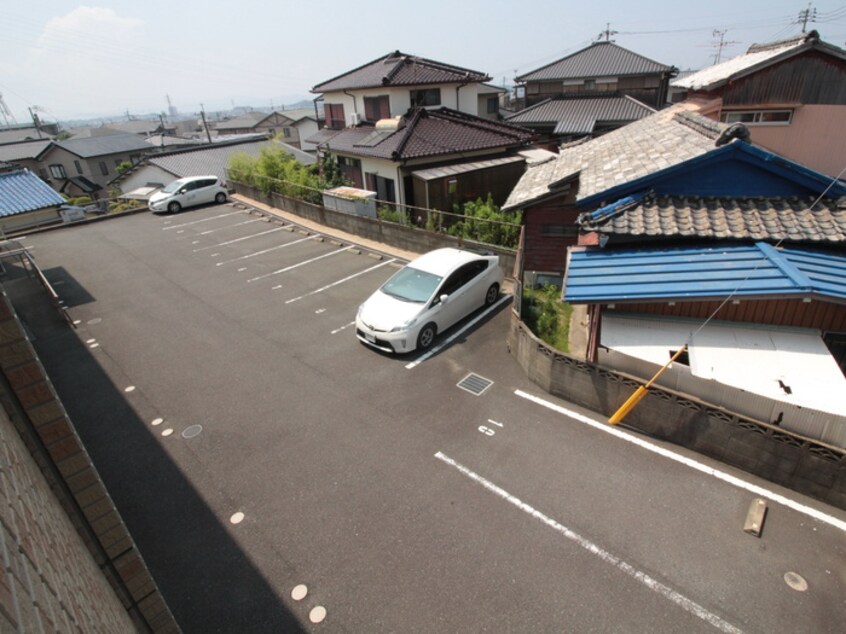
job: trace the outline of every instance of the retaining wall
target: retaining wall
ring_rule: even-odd
[[[743,470],[846,510],[846,451],[710,405],[688,395],[659,387],[652,387],[646,397],[624,418],[627,426],[709,456]],[[609,417],[643,382],[629,375],[580,360],[553,349],[532,334],[513,311],[507,343],[509,350],[531,380],[549,393]]]
[[[444,247],[461,247],[485,249],[499,255],[501,268],[509,276],[513,270],[517,251],[461,239],[441,233],[338,211],[275,193],[268,195],[257,188],[235,182],[230,182],[236,193],[331,228],[364,238],[416,253],[424,253],[431,250]]]

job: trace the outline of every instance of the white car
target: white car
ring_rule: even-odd
[[[154,212],[166,212],[177,213],[184,208],[214,202],[220,204],[226,203],[227,198],[227,191],[219,178],[213,175],[187,177],[176,180],[152,195],[148,202],[148,208]]]
[[[498,256],[451,248],[442,248],[422,255],[398,271],[359,307],[356,319],[356,336],[363,343],[387,352],[406,353],[418,348],[425,349],[431,346],[436,336],[478,308],[492,305],[498,298],[503,278]]]

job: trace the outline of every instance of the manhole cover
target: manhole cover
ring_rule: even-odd
[[[197,424],[196,425],[192,425],[186,428],[182,433],[182,437],[187,439],[192,438],[200,434],[203,429],[201,425]]]
[[[788,572],[784,574],[784,579],[788,586],[797,591],[802,592],[806,591],[808,587],[807,581],[800,575],[794,572]]]
[[[457,384],[458,387],[475,395],[480,395],[488,389],[494,382],[474,373],[469,373],[462,381]]]

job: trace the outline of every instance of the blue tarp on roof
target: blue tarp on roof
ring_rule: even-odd
[[[8,216],[29,211],[65,204],[66,200],[40,178],[28,170],[24,169],[6,173],[0,174],[0,216]]]
[[[846,256],[807,249],[779,248],[760,242],[753,245],[729,247],[687,247],[683,248],[607,250],[599,248],[572,248],[569,253],[564,292],[564,301],[580,304],[665,300],[722,299],[733,293],[743,298],[810,297],[815,296],[846,300]]]

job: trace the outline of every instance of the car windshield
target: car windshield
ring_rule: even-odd
[[[181,187],[184,185],[185,181],[181,180],[177,180],[164,187],[161,191],[164,193],[173,193],[177,191]]]
[[[403,301],[422,303],[428,300],[442,279],[442,277],[410,267],[405,267],[393,275],[381,288],[382,292]]]

